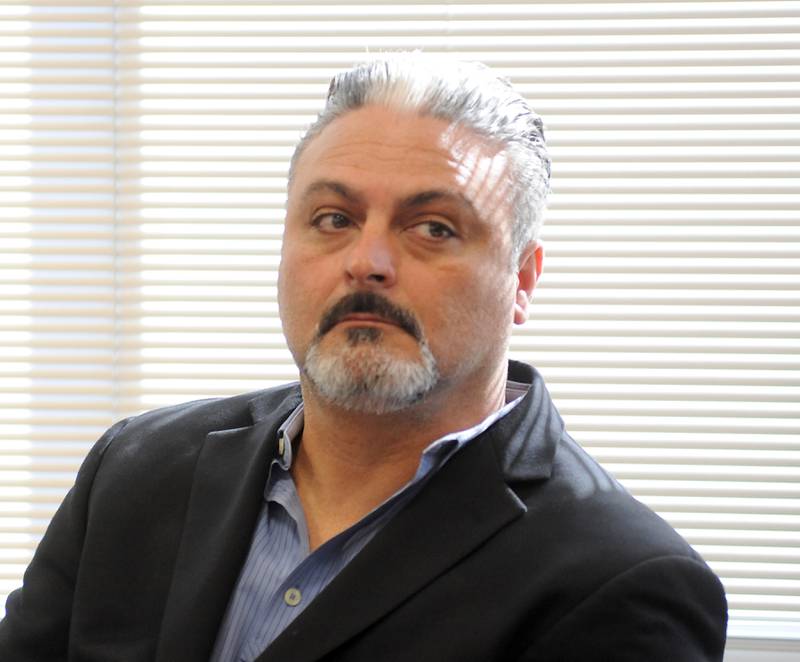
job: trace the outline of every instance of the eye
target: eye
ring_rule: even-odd
[[[312,221],[312,225],[323,232],[333,232],[344,229],[352,225],[352,221],[345,215],[337,212],[328,212],[317,215]]]
[[[429,220],[417,224],[411,227],[412,231],[426,239],[441,241],[456,237],[456,232],[450,226],[445,223],[438,221]]]

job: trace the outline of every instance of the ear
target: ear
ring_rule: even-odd
[[[525,323],[528,318],[530,301],[533,291],[542,272],[543,256],[543,247],[538,243],[530,243],[521,254],[517,276],[517,288],[514,306],[514,323],[520,325]]]

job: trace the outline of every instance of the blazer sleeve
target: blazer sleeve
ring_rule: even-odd
[[[520,658],[519,662],[641,662],[721,662],[723,658],[727,620],[727,606],[724,591],[718,579],[702,561],[682,556],[651,559],[631,568],[607,582],[564,616],[542,637],[532,644]]]
[[[70,619],[74,589],[79,568],[87,517],[87,505],[93,481],[107,446],[128,421],[121,421],[108,430],[93,447],[80,468],[75,483],[56,512],[24,575],[23,586],[10,594],[6,604],[6,616],[0,623],[0,660],[13,660],[17,662],[62,662],[68,658]]]

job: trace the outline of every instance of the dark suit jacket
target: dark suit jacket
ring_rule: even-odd
[[[459,452],[268,648],[258,661],[468,662],[473,661],[685,662],[722,660],[727,606],[721,584],[697,554],[666,523],[631,497],[567,435],[539,376],[527,365],[511,364],[511,379],[533,382],[529,393],[517,407]],[[70,493],[58,510],[25,576],[24,586],[9,598],[6,618],[0,625],[0,661],[39,662],[67,659],[74,662],[207,661],[250,542],[280,424],[301,400],[297,385],[232,398],[195,402],[145,414],[114,425],[90,452]]]

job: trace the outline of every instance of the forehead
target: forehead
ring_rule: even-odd
[[[322,179],[339,181],[368,195],[405,197],[421,190],[436,189],[454,190],[468,199],[476,209],[488,212],[501,206],[505,209],[510,198],[510,181],[506,157],[501,149],[469,129],[456,127],[444,120],[378,106],[368,106],[347,113],[335,120],[308,144],[297,161],[288,203],[316,181]]]

